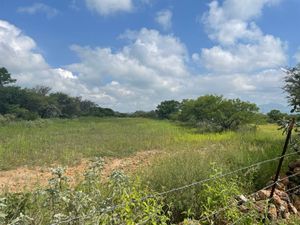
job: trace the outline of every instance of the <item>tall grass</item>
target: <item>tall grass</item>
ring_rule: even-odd
[[[149,168],[145,168],[140,174],[143,178],[144,182],[153,189],[159,192],[186,185],[209,177],[211,173],[212,165],[216,165],[217,167],[222,169],[224,173],[262,161],[280,156],[284,141],[284,137],[276,130],[276,126],[268,125],[258,127],[257,131],[242,131],[234,134],[230,133],[223,134],[231,138],[221,138],[218,142],[214,141],[210,143],[206,142],[205,146],[200,149],[195,148],[170,154],[166,154],[162,157],[156,159]],[[201,214],[200,209],[203,202],[199,200],[199,196],[203,195],[203,186],[197,185],[180,191],[168,194],[165,199],[167,203],[173,205],[173,214],[175,221],[181,221],[185,215],[181,212],[190,212],[197,216]],[[239,184],[244,193],[251,193],[260,188],[264,187],[274,174],[279,160],[276,160],[251,169],[243,171],[237,174]],[[283,168],[283,172],[286,170],[288,162],[296,157],[291,157],[286,159]]]
[[[89,118],[82,118],[70,120],[45,120],[33,122],[17,122],[0,127],[0,169],[8,169],[24,165],[48,165],[52,163],[71,164],[83,158],[98,156],[125,157],[140,151],[153,150],[161,151],[162,154],[157,155],[149,166],[141,168],[136,174],[141,178],[142,182],[156,192],[168,190],[207,178],[211,175],[212,166],[222,169],[224,173],[264,160],[274,158],[280,155],[284,141],[284,136],[278,131],[274,125],[267,125],[259,126],[256,130],[250,129],[244,129],[237,132],[232,132],[201,134],[190,128],[179,126],[170,122],[136,118],[109,119]],[[200,185],[166,195],[164,200],[173,212],[173,221],[182,221],[188,212],[196,217],[201,215],[201,210],[207,195],[202,186]],[[263,187],[274,174],[278,161],[274,161],[235,175],[235,179],[242,193],[251,193],[259,188]],[[296,157],[286,159],[283,168],[283,172],[288,162]]]
[[[195,149],[199,149],[207,143],[224,140],[230,140],[234,133],[200,135],[196,134],[190,129],[181,127],[165,121],[159,121],[135,118],[135,119],[122,118],[118,119],[81,118],[70,120],[45,120],[30,122],[16,122],[0,127],[0,169],[9,169],[24,165],[34,166],[35,165],[48,165],[52,163],[69,164],[76,162],[83,158],[98,156],[103,156],[122,157],[130,155],[138,151],[152,150],[167,151],[175,151]]]

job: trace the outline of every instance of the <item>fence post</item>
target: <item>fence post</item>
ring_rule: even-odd
[[[274,180],[274,184],[273,184],[271,192],[269,197],[270,201],[273,197],[278,180],[280,173],[283,161],[288,147],[289,142],[290,142],[292,131],[294,127],[295,122],[295,118],[293,118],[289,124],[288,129],[288,130],[285,142],[281,156],[277,169]]]

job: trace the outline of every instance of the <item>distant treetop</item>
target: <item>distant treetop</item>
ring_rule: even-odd
[[[16,82],[16,80],[11,78],[11,74],[8,72],[6,68],[2,67],[0,69],[0,87],[2,87],[8,84],[10,84]]]

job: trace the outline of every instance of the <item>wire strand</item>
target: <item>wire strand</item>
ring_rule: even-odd
[[[222,212],[225,211],[230,208],[242,202],[240,201],[236,202],[234,202],[231,204],[216,211],[207,216],[204,216],[198,220],[202,221],[206,221],[204,220],[210,218],[213,216],[217,215]],[[263,190],[265,190],[271,187],[279,182],[284,180],[288,178],[294,177],[298,175],[300,175],[300,172],[293,174],[280,179],[276,182],[274,182],[268,185],[253,193],[247,195],[247,199],[248,198],[252,197],[260,191]]]
[[[185,185],[162,192],[146,196],[140,199],[142,201],[147,200],[145,199],[153,198],[169,194],[175,192],[181,191],[185,189],[212,181],[218,179],[232,175],[242,171],[250,169],[254,167],[262,165],[270,162],[275,161],[284,157],[289,157],[300,153],[296,152],[293,152],[293,153],[286,154],[282,156],[277,157],[270,159],[265,160],[252,164],[248,166],[244,167],[225,173],[221,174],[208,178],[204,179]],[[101,213],[106,213],[111,212],[120,207],[125,206],[125,204],[121,204],[117,205],[111,206],[105,209],[101,210]],[[55,224],[60,224],[70,222],[74,220],[82,218],[83,217],[77,217],[75,218],[71,218],[69,219]],[[136,200],[132,200],[133,203]]]

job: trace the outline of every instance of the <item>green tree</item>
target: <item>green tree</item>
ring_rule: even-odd
[[[58,92],[50,94],[51,88],[44,86],[37,86],[34,88],[23,88],[16,86],[4,86],[14,82],[17,80],[11,78],[9,72],[4,68],[0,68],[0,114],[13,114],[15,117],[23,119],[30,120],[40,117],[44,118],[59,117],[71,118],[77,116],[102,116],[100,117],[109,116],[124,116],[124,114],[118,114],[111,109],[107,108],[102,108],[90,101],[81,99],[81,97],[72,97],[66,94]]]
[[[103,108],[98,106],[96,107],[91,108],[91,110],[90,115],[100,117],[110,117],[115,116],[115,112],[112,109],[108,108]]]
[[[271,111],[267,113],[268,121],[268,122],[273,123],[277,123],[280,119],[284,119],[282,118],[289,116],[285,113],[283,113],[279,110],[274,109],[272,110]]]
[[[300,64],[292,68],[286,70],[285,83],[284,90],[287,92],[288,96],[288,100],[290,104],[293,108],[291,111],[292,112],[299,111],[300,107]]]
[[[50,101],[55,103],[61,114],[60,116],[65,118],[69,118],[77,116],[81,115],[80,114],[80,98],[75,98],[71,97],[66,94],[59,92],[57,93],[53,93],[49,95]]]
[[[179,120],[186,122],[192,125],[202,127],[206,127],[212,131],[220,131],[238,128],[240,125],[248,123],[254,121],[258,113],[258,107],[254,104],[248,102],[244,102],[238,99],[226,99],[221,96],[211,95],[202,96],[195,100],[184,100],[182,103],[181,111],[179,115]]]
[[[92,111],[96,106],[97,108],[97,104],[94,103],[94,102],[87,100],[82,100],[84,101],[80,101],[80,107],[81,115],[84,116],[90,115]]]
[[[23,97],[23,93],[20,87],[16,87],[10,86],[8,87],[0,88],[0,114],[9,114],[10,112],[11,107],[14,105],[18,105],[20,103],[17,101]]]
[[[49,94],[51,90],[51,88],[46,86],[41,85],[37,85],[37,86],[31,89],[32,91],[43,96],[45,96]]]
[[[179,111],[180,107],[180,103],[178,101],[172,100],[168,100],[170,101],[164,101],[159,104],[156,109],[156,112],[159,118],[162,119],[170,119],[172,115],[173,115]]]
[[[11,78],[11,74],[8,72],[6,68],[2,67],[1,69],[0,67],[0,87],[3,87],[8,84],[16,82],[16,80]]]
[[[136,111],[129,116],[134,117],[150,118],[155,119],[157,118],[157,114],[156,111],[153,110],[149,111],[142,111],[138,110],[140,111]]]

